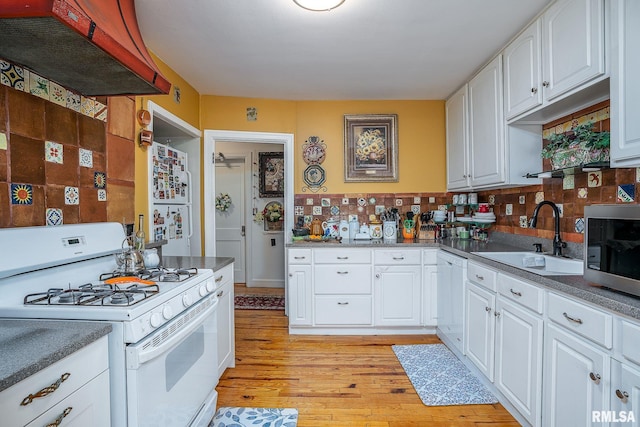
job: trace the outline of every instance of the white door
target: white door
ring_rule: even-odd
[[[495,318],[494,314],[496,298],[494,294],[474,284],[467,282],[466,295],[465,301],[467,313],[465,331],[464,337],[466,354],[469,358],[488,379],[493,382],[494,377],[495,325]]]
[[[246,283],[245,240],[245,194],[246,172],[245,157],[231,159],[227,158],[223,161],[216,161],[215,167],[216,197],[227,193],[231,199],[231,206],[225,211],[215,210],[216,236],[216,257],[231,257],[235,258],[234,267],[234,277],[236,283]]]
[[[447,100],[445,105],[446,119],[447,190],[467,188],[469,186],[468,179],[468,117],[467,113],[468,107],[468,87],[466,84]]]

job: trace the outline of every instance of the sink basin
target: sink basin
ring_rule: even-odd
[[[534,273],[547,276],[568,275],[583,275],[583,261],[578,259],[566,258],[559,257],[527,251],[521,252],[471,252],[475,255],[486,258]]]

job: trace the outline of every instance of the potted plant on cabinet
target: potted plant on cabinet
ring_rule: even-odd
[[[571,130],[561,133],[552,134],[547,138],[548,144],[543,147],[541,154],[542,158],[547,158],[551,160],[552,169],[560,169],[578,166],[591,163],[609,161],[610,133],[607,131],[597,132],[593,131],[593,122],[588,122],[583,124],[574,126]]]

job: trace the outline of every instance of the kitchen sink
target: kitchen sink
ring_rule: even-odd
[[[569,275],[583,275],[583,261],[578,259],[570,258],[566,258],[527,251],[522,252],[471,252],[475,255],[486,258],[512,266],[530,272],[546,276]]]

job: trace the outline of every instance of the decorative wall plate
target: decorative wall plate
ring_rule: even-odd
[[[310,187],[319,187],[325,182],[326,178],[324,169],[319,165],[309,165],[305,170],[303,176],[304,182]]]
[[[323,162],[326,156],[326,146],[323,141],[319,137],[315,136],[311,136],[306,142],[303,146],[303,158],[306,163],[311,165],[320,164]]]

